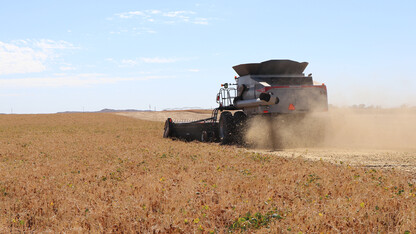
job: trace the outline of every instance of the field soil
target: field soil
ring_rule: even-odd
[[[416,173],[416,109],[407,108],[385,109],[374,109],[332,108],[326,115],[318,114],[309,116],[302,120],[300,129],[278,129],[282,127],[277,120],[273,130],[283,138],[283,142],[278,149],[272,150],[268,128],[270,128],[266,119],[257,118],[252,121],[245,139],[251,144],[244,149],[253,152],[267,153],[289,158],[302,157],[313,160],[323,160],[335,163],[342,163],[365,167],[380,168],[396,168]],[[122,115],[146,120],[159,121],[164,121],[170,116],[174,121],[203,119],[210,117],[210,111],[175,111],[165,112],[150,112],[118,113]],[[314,144],[294,136],[293,131],[306,135],[311,132],[317,123],[321,124],[325,123],[324,137],[321,142]],[[313,132],[309,137],[314,138]]]
[[[107,113],[75,113],[70,114],[26,115],[0,115],[0,233],[229,233],[249,232],[269,233],[412,233],[416,228],[416,177],[414,173],[390,168],[365,167],[352,165],[346,160],[356,157],[372,157],[381,154],[405,164],[405,157],[398,152],[381,149],[367,151],[363,149],[285,148],[271,152],[267,149],[254,148],[249,149],[232,145],[225,146],[214,143],[188,142],[162,138],[164,122],[150,121]],[[311,160],[307,157],[311,154],[324,160]],[[251,138],[252,147],[262,145]],[[338,158],[333,162],[324,161],[331,156]]]

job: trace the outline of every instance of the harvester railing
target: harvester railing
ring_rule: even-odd
[[[234,98],[237,97],[237,92],[236,88],[221,88],[219,91],[217,99],[217,103],[221,106],[223,107],[232,106],[233,104]]]

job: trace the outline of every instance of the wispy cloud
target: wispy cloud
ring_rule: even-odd
[[[47,69],[45,68],[44,62],[48,56],[45,52],[36,50],[32,48],[25,46],[20,47],[16,45],[2,42],[0,42],[0,75],[20,73],[41,72]]]
[[[163,58],[155,57],[153,58],[139,58],[139,60],[145,63],[173,63],[184,59],[176,58]]]
[[[192,11],[183,10],[175,11],[148,10],[141,11],[133,11],[118,13],[113,16],[122,19],[139,19],[143,22],[159,23],[164,24],[187,23],[206,25],[209,24],[209,18],[204,18],[198,17],[196,12]],[[114,17],[111,17],[110,20],[114,20]]]
[[[43,77],[24,78],[18,79],[0,79],[0,86],[3,88],[11,88],[44,87],[79,87],[95,85],[104,84],[112,84],[121,82],[132,81],[139,81],[155,79],[172,78],[172,76],[158,76],[154,75],[135,77],[114,77],[103,74],[95,73],[86,73],[82,74],[77,74],[73,75],[63,74],[54,74],[53,76]]]
[[[62,71],[68,71],[76,69],[75,68],[71,66],[62,66],[58,68]]]
[[[73,44],[63,40],[56,41],[48,39],[40,39],[42,40],[33,41],[34,46],[43,50],[52,50],[61,49],[59,50],[66,49],[78,49],[78,47],[75,47]]]
[[[197,69],[188,69],[189,72],[199,72],[201,70]]]
[[[23,93],[0,93],[0,97],[18,97],[23,95]]]
[[[123,28],[125,29],[120,29],[112,31],[110,31],[110,34],[115,34],[132,33],[137,35],[146,34],[153,34],[157,33],[156,31],[148,27],[133,27],[129,29]]]
[[[58,57],[57,50],[72,49],[76,48],[70,43],[62,40],[58,41],[43,39],[41,40],[17,40],[10,43],[2,42],[0,40],[0,75],[29,73],[33,73],[45,71],[47,68],[46,63],[51,60]]]
[[[192,58],[176,58],[156,57],[139,57],[141,58],[127,59],[122,59],[121,61],[117,61],[113,59],[107,59],[108,62],[112,62],[113,63],[118,64],[119,67],[134,66],[142,64],[158,64],[175,63],[181,61],[189,60]]]
[[[161,14],[164,16],[174,18],[188,19],[190,16],[191,15],[195,15],[196,13],[192,11],[168,11],[170,12],[165,12]]]
[[[138,64],[139,62],[139,61],[131,59],[123,59],[122,61],[121,59],[121,64],[129,66],[133,66]]]
[[[120,18],[121,18],[125,19],[132,18],[135,16],[145,16],[146,14],[144,12],[140,11],[129,11],[131,12],[126,12],[114,14]]]
[[[194,22],[193,23],[195,24],[206,25],[210,24],[208,23],[209,19],[207,18],[195,18]]]

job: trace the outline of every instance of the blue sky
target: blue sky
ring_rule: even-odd
[[[105,108],[122,109],[158,109],[186,107],[216,108],[215,96],[222,82],[232,82],[235,75],[232,66],[243,63],[259,62],[271,59],[288,59],[310,62],[305,73],[312,73],[315,80],[327,84],[330,103],[336,105],[366,104],[388,107],[404,105],[416,105],[415,57],[416,53],[416,3],[412,1],[279,1],[146,1],[10,1],[4,0],[0,9],[0,113],[52,113],[62,111],[93,111]]]

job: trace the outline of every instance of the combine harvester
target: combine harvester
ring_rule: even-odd
[[[276,137],[274,131],[271,130],[274,124],[280,124],[272,121],[273,117],[283,117],[286,119],[297,121],[302,119],[312,112],[324,112],[328,110],[327,91],[325,84],[315,84],[310,73],[307,77],[303,73],[308,64],[306,61],[301,63],[291,60],[271,60],[260,63],[253,63],[237,65],[233,67],[239,77],[235,76],[236,84],[223,83],[215,101],[219,104],[218,108],[214,109],[210,118],[189,122],[175,122],[170,118],[166,119],[163,137],[168,138],[177,138],[189,141],[194,140],[217,142],[224,144],[243,143],[243,137],[247,124],[247,120],[252,117],[261,115],[269,117],[270,121],[270,137],[273,143]],[[221,113],[218,121],[217,117],[219,112]]]

